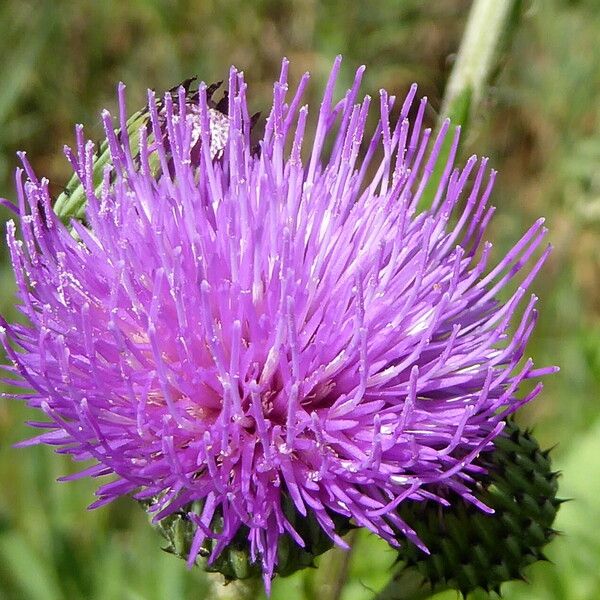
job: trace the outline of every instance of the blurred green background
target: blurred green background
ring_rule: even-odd
[[[231,62],[246,71],[253,110],[266,109],[282,55],[291,58],[292,80],[308,68],[313,74],[309,101],[316,102],[335,53],[343,53],[342,84],[350,83],[356,65],[368,66],[363,92],[376,95],[380,86],[401,97],[414,80],[438,110],[471,3],[466,0],[380,0],[368,3],[339,0],[256,1],[166,0],[1,0],[0,11],[0,196],[14,197],[12,181],[17,149],[25,149],[38,173],[48,176],[58,192],[70,174],[61,146],[71,142],[73,123],[86,123],[90,137],[100,137],[99,110],[115,107],[114,90],[119,79],[128,83],[130,107],[141,106],[147,86],[161,91],[194,74],[209,81],[225,78]],[[600,593],[600,199],[600,4],[599,0],[541,0],[524,2],[520,22],[463,143],[462,154],[487,154],[500,172],[494,198],[499,211],[490,232],[497,258],[538,215],[545,215],[555,250],[536,285],[542,316],[528,351],[539,365],[560,364],[562,372],[547,381],[543,395],[521,415],[545,446],[558,444],[553,456],[563,473],[561,493],[574,500],[562,507],[557,526],[563,533],[547,551],[554,564],[539,564],[528,570],[531,585],[510,582],[503,589],[506,599],[599,599]],[[45,448],[15,450],[11,444],[30,435],[23,423],[31,414],[18,403],[0,398],[0,600],[109,600],[198,599],[206,597],[212,584],[197,570],[189,572],[183,563],[159,550],[161,542],[133,501],[124,500],[94,512],[86,512],[95,482],[55,483],[55,478],[74,469],[68,460]],[[324,557],[328,567],[274,582],[273,599],[367,600],[385,581],[394,554],[372,536],[358,537],[349,561],[335,551]],[[13,283],[4,248],[0,256],[0,311],[13,314]]]

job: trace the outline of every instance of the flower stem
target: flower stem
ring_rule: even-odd
[[[474,0],[456,60],[446,88],[441,114],[442,118],[450,117],[455,125],[466,126],[483,96],[485,88],[495,70],[499,49],[506,43],[508,35],[520,7],[520,0]]]
[[[254,578],[243,580],[233,581],[226,584],[223,577],[219,574],[209,574],[212,586],[212,590],[210,596],[211,600],[253,600],[257,598],[262,586],[262,582],[260,578]]]
[[[375,600],[424,600],[429,598],[435,593],[442,591],[442,588],[433,590],[424,577],[417,569],[408,567],[401,570],[398,575],[394,577],[376,597]]]
[[[348,577],[350,567],[350,563],[355,546],[357,530],[353,530],[347,535],[346,540],[350,546],[349,550],[345,551],[342,556],[335,579],[334,587],[332,591],[331,600],[340,600],[345,585]]]
[[[455,63],[447,83],[438,124],[438,130],[446,118],[450,118],[453,126],[461,126],[463,139],[479,104],[485,95],[485,88],[498,70],[499,60],[502,50],[507,48],[517,23],[523,0],[474,0],[468,18]],[[449,134],[442,145],[438,160],[429,183],[422,196],[421,205],[423,209],[429,208],[435,195],[450,152],[453,136]]]

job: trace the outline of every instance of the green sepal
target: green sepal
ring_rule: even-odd
[[[276,573],[281,576],[288,576],[299,570],[314,566],[315,558],[333,547],[333,541],[323,530],[314,516],[310,512],[304,517],[297,510],[289,498],[283,497],[282,506],[286,518],[306,544],[303,548],[287,533],[281,535],[278,541]],[[260,577],[262,573],[262,566],[259,559],[253,563],[251,558],[248,537],[249,529],[242,526],[229,544],[212,562],[208,562],[216,543],[214,539],[206,539],[200,550],[198,561],[207,572],[219,572],[229,581]],[[168,544],[162,549],[187,561],[196,528],[188,516],[191,511],[199,515],[202,510],[202,502],[196,502],[154,524]],[[352,527],[348,519],[336,514],[330,514],[336,526],[336,533],[344,536]],[[220,515],[216,514],[211,523],[211,529],[217,533],[222,530],[223,523]]]

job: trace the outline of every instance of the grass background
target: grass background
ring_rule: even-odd
[[[467,0],[379,0],[367,3],[338,0],[255,1],[171,0],[1,0],[0,7],[0,196],[13,197],[12,173],[16,165],[15,150],[25,148],[37,172],[49,177],[58,192],[70,173],[60,148],[72,140],[72,124],[83,121],[92,137],[100,137],[99,110],[115,107],[114,88],[119,79],[128,83],[130,107],[142,104],[146,87],[163,90],[194,74],[211,82],[225,77],[231,62],[246,71],[254,110],[266,107],[282,55],[290,57],[292,78],[309,69],[313,74],[309,101],[315,102],[334,56],[343,53],[342,84],[350,82],[355,66],[367,64],[364,92],[375,94],[381,86],[400,96],[414,80],[438,109],[470,4]],[[512,582],[502,588],[507,599],[598,600],[600,591],[600,350],[600,3],[596,0],[527,0],[510,47],[504,54],[495,79],[463,143],[462,154],[488,154],[500,174],[494,197],[498,210],[491,232],[497,258],[539,214],[546,216],[555,250],[535,288],[541,299],[541,318],[528,351],[538,364],[560,364],[562,372],[546,382],[544,394],[521,415],[545,446],[558,444],[553,456],[563,473],[561,495],[575,499],[561,509],[557,526],[564,532],[548,549],[554,564],[539,564],[529,569],[530,585]],[[29,411],[13,401],[0,399],[0,600],[110,600],[199,599],[215,593],[211,581],[160,550],[161,541],[147,524],[144,513],[126,499],[92,513],[84,509],[92,499],[93,481],[57,484],[55,478],[74,469],[68,460],[44,448],[16,450],[11,445],[29,434],[23,424]],[[340,597],[344,600],[366,600],[384,583],[394,555],[372,536],[358,537]],[[336,599],[344,558],[334,551],[323,558],[328,566],[274,582],[273,599]],[[3,247],[0,256],[0,311],[12,314],[13,283]]]

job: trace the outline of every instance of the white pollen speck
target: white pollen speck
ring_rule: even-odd
[[[343,460],[342,462],[341,460],[341,465],[348,471],[352,473],[356,473],[358,470],[356,464],[351,461],[347,460]]]
[[[286,443],[282,443],[277,446],[278,451],[282,454],[286,454],[286,455],[291,453],[291,450]]]
[[[389,480],[393,482],[394,483],[401,484],[405,484],[409,482],[409,478],[405,476],[399,475],[392,475]]]
[[[308,480],[315,482],[317,482],[321,480],[321,476],[319,472],[317,471],[310,471],[308,474]]]

